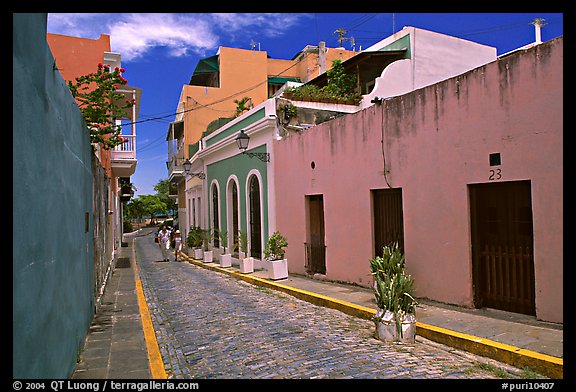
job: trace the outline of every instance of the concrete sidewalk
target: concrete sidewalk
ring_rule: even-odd
[[[120,249],[118,259],[102,299],[102,305],[94,318],[76,369],[71,378],[77,379],[130,378],[137,379],[166,378],[140,281],[133,239],[136,233],[126,234],[127,246]],[[425,301],[417,307],[417,334],[425,338],[476,354],[485,356],[521,368],[526,367],[551,378],[563,378],[563,326],[541,322],[532,317],[489,309],[468,309]],[[250,274],[241,274],[237,265],[226,269],[219,267],[218,262],[206,263],[184,255],[182,261],[220,273],[224,273],[253,284],[284,292],[303,300],[322,306],[333,308],[355,316],[369,319],[377,312],[372,290],[358,286],[324,281],[296,275],[277,281],[268,280],[266,271],[258,270]]]
[[[128,242],[128,246],[120,249],[116,263],[110,275],[97,312],[94,317],[87,335],[83,352],[81,354],[75,370],[70,378],[74,379],[152,379],[149,363],[148,351],[144,334],[141,312],[138,301],[135,264],[133,253],[132,242]]]

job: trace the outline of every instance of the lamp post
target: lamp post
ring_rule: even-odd
[[[244,154],[251,158],[256,157],[263,162],[270,162],[270,153],[260,153],[246,152],[249,144],[250,138],[242,129],[239,134],[235,140],[240,151]]]
[[[190,172],[192,165],[192,164],[188,159],[183,163],[183,167],[186,174],[191,176],[193,177],[197,177],[201,179],[205,179],[205,174],[202,172],[195,173],[191,172]]]

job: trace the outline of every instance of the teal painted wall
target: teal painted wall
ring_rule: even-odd
[[[92,174],[92,151],[86,127],[79,110],[59,71],[53,69],[54,60],[46,42],[47,14],[13,14],[13,271],[13,378],[68,378],[74,369],[93,315],[94,307],[93,285]],[[86,215],[89,219],[86,231]]]
[[[220,227],[230,231],[227,227],[226,189],[227,181],[231,175],[235,175],[238,179],[238,192],[240,207],[240,230],[247,231],[246,206],[246,182],[249,172],[253,169],[259,170],[262,180],[261,188],[262,190],[262,207],[264,242],[268,237],[268,198],[267,163],[263,162],[256,158],[250,158],[246,155],[242,154],[238,155],[228,158],[207,166],[207,181],[208,187],[206,199],[212,201],[211,192],[211,184],[215,178],[218,182],[220,191],[218,196],[220,201]],[[248,152],[266,153],[266,144],[247,151]],[[212,222],[212,217],[209,209],[209,222]],[[264,248],[265,241],[261,246]]]

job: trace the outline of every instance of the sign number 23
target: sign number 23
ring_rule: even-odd
[[[490,169],[490,173],[489,180],[491,181],[496,180],[500,180],[502,177],[500,168],[496,168],[498,169]]]

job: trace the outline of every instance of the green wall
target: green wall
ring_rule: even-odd
[[[231,126],[222,132],[218,134],[213,136],[207,140],[206,145],[207,147],[237,132],[260,119],[264,118],[265,114],[265,108],[262,108],[249,116],[241,120],[237,123]]]
[[[86,126],[78,108],[59,71],[53,68],[54,60],[46,42],[47,14],[13,14],[13,225],[12,229],[13,251],[13,378],[63,379],[69,377],[74,369],[94,312],[93,230],[92,225],[92,151]]]
[[[207,166],[207,196],[206,200],[212,201],[211,193],[211,184],[214,179],[218,182],[220,191],[219,193],[220,209],[220,227],[230,231],[227,227],[226,191],[227,181],[231,175],[235,175],[238,180],[238,192],[240,207],[240,230],[247,231],[246,206],[246,182],[249,172],[253,169],[259,170],[262,181],[261,187],[262,207],[264,242],[262,250],[268,237],[268,200],[267,163],[260,161],[257,157],[251,158],[244,154],[238,154],[238,155],[228,158]],[[266,144],[247,151],[253,152],[266,153]],[[212,222],[212,218],[209,212],[209,222]]]

